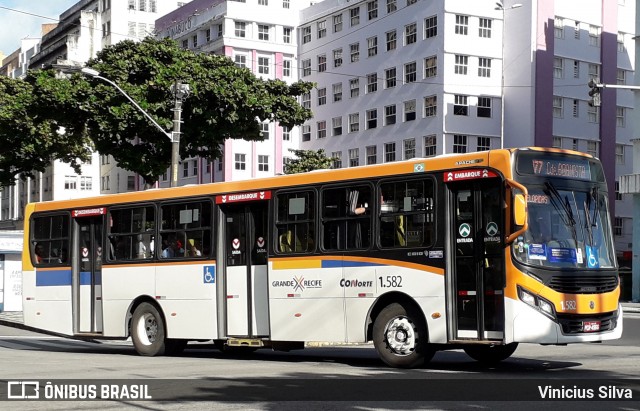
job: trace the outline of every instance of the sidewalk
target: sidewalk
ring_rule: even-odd
[[[0,326],[6,326],[22,328],[26,326],[23,325],[23,317],[22,312],[0,312]],[[624,312],[629,313],[640,313],[640,303],[623,302],[622,304]]]

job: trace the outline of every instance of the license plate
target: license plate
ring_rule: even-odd
[[[600,330],[600,321],[587,321],[583,322],[583,332],[596,332]]]

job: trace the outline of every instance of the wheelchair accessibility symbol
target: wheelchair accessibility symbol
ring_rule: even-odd
[[[596,250],[589,246],[586,246],[586,252],[587,262],[588,268],[598,268],[599,266],[599,259],[597,254],[597,250]]]
[[[204,266],[203,269],[203,282],[206,284],[211,284],[215,283],[215,266]]]

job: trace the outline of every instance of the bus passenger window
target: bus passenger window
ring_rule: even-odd
[[[295,192],[276,193],[277,209],[276,231],[278,234],[278,242],[277,251],[281,253],[305,253],[312,252],[315,248],[315,234],[313,227],[315,224],[315,193],[312,191],[299,191]]]

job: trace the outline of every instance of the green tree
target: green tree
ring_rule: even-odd
[[[327,169],[331,167],[332,160],[326,156],[323,149],[316,150],[300,150],[288,149],[296,156],[286,164],[284,170],[285,174],[293,174],[306,172],[321,169]]]
[[[299,82],[289,85],[280,80],[262,80],[245,68],[237,67],[228,57],[188,51],[181,48],[171,39],[157,40],[149,38],[141,42],[124,41],[103,50],[86,64],[117,84],[163,127],[168,131],[172,130],[174,99],[170,88],[177,80],[190,85],[190,94],[183,104],[180,150],[181,157],[200,156],[212,160],[221,157],[221,145],[228,138],[261,141],[260,122],[276,122],[287,127],[298,125],[311,118],[311,111],[302,107],[297,101],[297,97],[312,90],[313,83]],[[147,183],[153,183],[171,164],[171,141],[156,128],[112,86],[97,79],[83,79],[75,76],[76,89],[81,96],[88,95],[86,110],[90,111],[88,122],[89,134],[99,153],[112,155],[121,167],[138,173],[144,177]],[[82,82],[91,81],[91,88],[84,87]]]
[[[29,76],[24,80],[0,76],[0,188],[13,185],[17,176],[24,178],[33,177],[36,172],[43,172],[52,161],[58,159],[70,164],[79,172],[79,165],[90,157],[92,144],[84,133],[84,124],[77,115],[78,104],[73,91],[68,82],[58,80],[50,72],[37,77]]]

